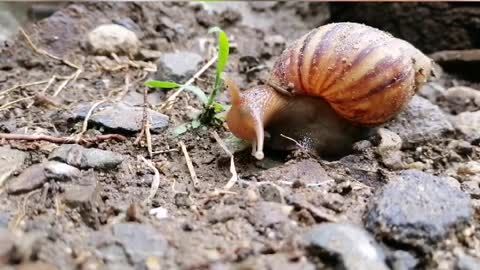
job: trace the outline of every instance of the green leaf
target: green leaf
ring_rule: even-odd
[[[179,136],[184,133],[188,131],[190,124],[188,123],[184,123],[186,124],[183,124],[179,126],[178,126],[174,129],[173,133],[175,137]]]
[[[186,86],[184,86],[184,89],[192,93],[198,97],[200,101],[204,104],[206,104],[208,100],[208,98],[204,92],[198,87],[190,85]]]
[[[218,103],[215,103],[213,104],[215,113],[218,113],[224,111],[224,107],[223,105]]]
[[[193,120],[191,123],[191,125],[192,129],[196,129],[196,128],[200,127],[201,123],[199,120]]]
[[[175,88],[179,88],[181,85],[178,84],[178,83],[166,81],[158,81],[152,80],[154,81],[149,81],[145,83],[145,86],[152,88],[171,89]]]
[[[223,72],[226,65],[228,61],[229,53],[229,42],[228,38],[226,34],[221,28],[217,27],[213,27],[207,32],[212,33],[218,33],[219,51],[219,53],[217,65],[217,76],[220,76]]]

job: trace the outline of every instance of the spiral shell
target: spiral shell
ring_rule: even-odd
[[[408,42],[398,39],[387,33],[369,26],[355,23],[333,23],[316,28],[299,39],[286,49],[275,63],[269,81],[271,85],[291,92],[296,95],[303,95],[316,96],[325,99],[336,112],[347,120],[364,125],[375,125],[383,123],[390,119],[402,110],[416,92],[427,80],[431,73],[431,60]]]

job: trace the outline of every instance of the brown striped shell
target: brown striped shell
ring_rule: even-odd
[[[365,25],[354,23],[332,23],[313,30],[299,39],[283,52],[275,64],[270,77],[269,84],[297,95],[317,96],[326,100],[337,113],[346,119],[361,125],[374,125],[383,123],[395,116],[410,100],[415,93],[426,81],[431,73],[431,60],[408,42],[398,39],[380,30]]]

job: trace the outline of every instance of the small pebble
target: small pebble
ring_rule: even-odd
[[[108,24],[104,25],[100,25],[88,34],[88,40],[91,50],[96,54],[100,54],[109,56],[111,53],[131,55],[132,56],[138,53],[140,45],[140,41],[134,32],[124,27],[117,24]]]

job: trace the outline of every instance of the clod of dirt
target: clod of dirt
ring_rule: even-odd
[[[134,32],[124,27],[117,24],[108,24],[104,25],[100,25],[89,33],[88,34],[88,40],[90,48],[94,54],[106,55],[108,56],[112,53],[118,54],[120,55],[124,54],[132,56],[137,54],[140,46],[140,42],[138,38]]]
[[[417,245],[422,245],[425,241],[436,242],[446,237],[451,228],[456,228],[472,218],[473,212],[471,201],[468,195],[448,184],[443,178],[435,176],[416,170],[407,170],[400,173],[372,198],[366,220],[366,227],[385,238],[394,240],[401,243]]]
[[[261,201],[257,203],[254,207],[250,209],[250,214],[248,217],[249,222],[259,228],[266,228],[272,226],[276,224],[287,223],[289,220],[289,215],[293,209],[293,207],[288,205],[272,202]]]
[[[94,123],[114,132],[129,133],[134,133],[140,131],[142,127],[143,109],[142,107],[134,107],[125,103],[117,103],[110,105],[102,106],[98,111],[93,113],[90,118],[90,122]],[[169,117],[161,113],[148,109],[150,128],[152,133],[159,133],[165,130],[169,124]],[[78,119],[84,119],[91,107],[88,103],[87,105],[83,104],[75,109],[73,118]]]
[[[16,194],[28,192],[40,187],[48,180],[47,176],[45,172],[44,165],[42,164],[35,164],[24,171],[17,177],[9,181],[7,188],[7,192],[10,194]]]
[[[91,177],[93,178],[89,178],[88,182],[81,185],[71,185],[65,186],[65,192],[62,196],[62,199],[69,207],[76,208],[85,223],[90,226],[97,228],[99,227],[98,212],[97,208],[100,203],[100,194],[101,188],[97,181],[95,177]]]
[[[438,106],[434,105],[427,100],[419,96],[415,96],[408,105],[405,110],[390,122],[385,125],[386,128],[400,135],[403,141],[403,147],[411,147],[418,144],[438,141],[445,138],[445,136],[453,131],[452,124],[448,121],[446,116]]]
[[[480,110],[475,112],[464,112],[452,117],[452,122],[457,130],[461,132],[461,133],[468,142],[474,143],[480,139]]]
[[[460,254],[457,259],[456,265],[456,269],[459,270],[473,270],[480,269],[480,258],[476,258],[468,255],[466,254]]]
[[[385,254],[370,234],[362,228],[352,224],[324,223],[313,227],[303,235],[311,254],[320,258],[326,258],[321,255],[325,254],[334,259],[340,268],[350,270],[385,270],[389,269],[385,263]]]
[[[177,82],[182,82],[190,77],[194,75],[198,68],[199,64],[203,61],[203,57],[195,53],[191,52],[176,52],[174,53],[166,53],[161,56],[159,60],[157,73],[155,75],[155,79],[160,80],[172,81]]]
[[[77,168],[61,162],[53,161],[49,161],[44,164],[45,173],[48,178],[60,181],[71,181],[77,179],[80,174],[80,170]]]
[[[79,168],[84,169],[92,168],[97,169],[108,169],[113,168],[120,164],[123,160],[123,156],[117,153],[110,151],[103,150],[99,149],[95,149],[85,148],[79,145],[62,145],[56,149],[50,154],[49,159],[54,160],[60,161]]]
[[[0,148],[0,188],[6,180],[10,177],[12,173],[21,168],[25,161],[27,154],[24,152],[18,150],[12,149],[6,146]]]
[[[377,131],[378,136],[380,137],[380,141],[378,146],[376,150],[377,154],[381,157],[381,159],[385,166],[392,169],[400,169],[404,167],[404,165],[402,162],[402,152],[400,151],[402,144],[402,140],[399,135],[389,130],[380,127]]]
[[[12,236],[10,232],[6,229],[1,229],[0,227],[0,266],[1,266],[7,263],[10,257],[10,255],[13,251],[14,247],[14,241]]]
[[[477,111],[480,107],[480,91],[473,89],[469,87],[462,86],[453,87],[448,89],[445,94],[445,98],[449,108],[452,113],[456,114],[468,111]]]
[[[392,270],[412,270],[416,269],[415,267],[417,266],[419,262],[417,258],[415,257],[410,253],[406,251],[401,250],[397,250],[390,254],[387,259],[388,263]]]
[[[95,253],[97,258],[101,260],[108,266],[107,269],[145,269],[146,260],[150,257],[155,257],[159,259],[166,253],[168,246],[167,242],[162,233],[158,231],[150,225],[133,223],[122,223],[113,225],[112,230],[105,230],[92,234],[90,239],[91,243],[99,249]]]

